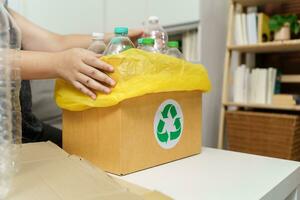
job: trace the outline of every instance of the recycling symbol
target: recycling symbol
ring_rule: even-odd
[[[174,100],[166,100],[161,104],[156,113],[154,121],[154,133],[157,141],[162,148],[169,149],[173,148],[179,141],[183,131],[183,116],[181,108],[179,104]]]

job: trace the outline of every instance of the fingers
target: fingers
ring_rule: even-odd
[[[91,66],[104,71],[109,72],[113,72],[114,70],[113,66],[110,65],[104,62],[99,59],[100,55],[96,54],[94,55],[89,55],[83,58],[83,62],[87,65]]]
[[[95,90],[108,94],[111,92],[111,89],[103,84],[84,74],[78,74],[77,79],[80,83],[89,88]]]
[[[80,67],[80,72],[93,79],[96,81],[98,81],[107,84],[109,86],[114,87],[116,83],[113,79],[106,74],[101,71],[90,66],[85,64],[82,64],[81,69]]]
[[[74,81],[73,83],[74,87],[86,95],[90,97],[94,100],[96,100],[96,94],[89,89],[81,83],[78,81]]]
[[[129,35],[128,33],[129,37],[134,38],[138,38],[142,36],[144,32],[142,29],[133,29],[129,30]]]
[[[141,29],[131,29],[133,30],[129,30],[129,36],[135,45],[137,45],[137,39],[142,37],[144,33],[145,32]]]

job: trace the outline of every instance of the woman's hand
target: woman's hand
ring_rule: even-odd
[[[129,36],[132,41],[132,42],[136,43],[136,40],[141,37],[142,37],[142,36],[144,33],[145,32],[141,29],[133,29],[129,30],[128,36]],[[104,37],[104,41],[107,45],[110,41],[115,35],[114,33],[106,33]]]
[[[114,71],[112,66],[100,60],[101,55],[99,55],[84,49],[75,48],[61,52],[55,54],[57,62],[56,72],[58,76],[68,81],[76,88],[93,99],[96,100],[96,94],[93,90],[102,92],[108,94],[111,92],[111,87],[115,87],[116,82],[106,74]]]

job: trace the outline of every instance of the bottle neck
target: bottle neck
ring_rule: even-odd
[[[153,44],[143,44],[143,46],[148,46],[153,47],[155,45]]]
[[[120,33],[122,34],[115,34],[116,37],[128,37],[128,34],[124,33]]]

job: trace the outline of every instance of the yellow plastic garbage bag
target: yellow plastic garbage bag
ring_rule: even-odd
[[[96,101],[83,94],[66,81],[58,79],[56,82],[55,96],[58,106],[64,109],[72,111],[80,111],[95,107],[107,107],[115,105],[126,99],[141,96],[146,94],[155,93],[177,91],[193,91],[197,90],[205,92],[210,90],[211,86],[206,69],[201,65],[194,64],[175,58],[166,55],[151,53],[135,49],[130,49],[118,55],[114,55],[102,57],[101,59],[115,67],[115,72],[109,75],[117,82],[116,87],[112,89],[112,93],[108,95],[98,92]]]

